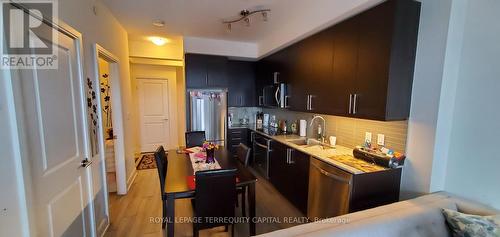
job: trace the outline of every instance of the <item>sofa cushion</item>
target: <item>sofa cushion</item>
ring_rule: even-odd
[[[466,214],[458,212],[453,210],[443,209],[443,214],[454,236],[459,237],[477,236],[478,237],[500,237],[500,216],[483,216]]]
[[[314,222],[268,233],[261,235],[266,237],[283,236],[296,236],[325,229],[329,229],[345,225],[345,222],[352,223],[362,220],[390,214],[400,210],[422,206],[423,205],[427,205],[445,200],[451,197],[451,196],[443,192],[427,195],[417,198],[399,202],[374,208],[337,217],[331,218],[321,222]]]
[[[376,237],[418,237],[441,236],[451,236],[449,230],[445,224],[445,220],[441,212],[441,208],[456,209],[456,204],[444,198],[429,205],[425,205],[408,207],[388,213],[364,219],[360,219],[356,221],[351,221],[344,225],[339,225],[334,228],[330,228],[307,233],[301,236],[327,237],[326,236],[353,237],[365,236]]]

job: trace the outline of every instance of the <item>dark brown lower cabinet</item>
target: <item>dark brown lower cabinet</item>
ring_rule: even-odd
[[[235,129],[228,129],[228,131],[226,145],[233,156],[236,156],[236,148],[240,145],[238,144],[242,143],[248,146],[251,146],[249,142],[249,133],[247,128],[237,128]]]
[[[393,169],[377,172],[358,174],[352,174],[328,163],[296,150],[274,140],[271,144],[269,179],[275,188],[291,203],[306,216],[313,218],[328,218],[392,203],[399,201],[401,169]]]
[[[309,180],[309,162],[310,156],[298,151],[278,142],[274,141],[271,145],[272,151],[270,157],[270,181],[280,193],[284,196],[298,209],[305,215],[307,212],[308,190]]]

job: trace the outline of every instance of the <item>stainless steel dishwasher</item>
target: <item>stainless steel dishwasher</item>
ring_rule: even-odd
[[[349,211],[349,205],[352,187],[352,175],[334,166],[322,161],[312,158],[310,161],[309,188],[308,203],[308,216],[313,221],[317,218],[327,218],[347,214]]]

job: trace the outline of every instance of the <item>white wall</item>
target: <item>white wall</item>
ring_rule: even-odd
[[[500,24],[498,24],[500,8],[500,1],[494,0],[474,0],[467,3],[461,61],[459,65],[458,81],[456,90],[453,116],[450,122],[452,126],[450,140],[448,161],[445,186],[445,190],[463,196],[480,201],[500,209],[500,157],[498,152],[500,127]]]
[[[125,30],[106,7],[100,1],[84,0],[64,0],[59,2],[59,17],[66,23],[78,31],[83,34],[84,68],[85,77],[93,77],[94,68],[92,44],[97,43],[113,54],[119,59],[120,69],[119,73],[121,78],[122,112],[124,127],[123,135],[124,140],[127,180],[135,173],[135,165],[134,158],[136,139],[134,132],[134,120],[132,104],[132,100],[129,64],[128,36]],[[94,3],[97,8],[97,15],[94,15],[93,8]]]
[[[183,48],[183,44],[182,40],[172,40],[162,46],[155,45],[151,42],[144,39],[129,39],[129,47],[130,57],[155,58],[167,59],[174,60],[183,60],[184,56]]]
[[[451,5],[452,0],[422,0],[418,41],[412,95],[412,99],[410,115],[408,127],[407,150],[407,160],[403,172],[401,191],[401,197],[404,199],[414,197],[431,191],[430,187],[431,181],[432,168],[434,160],[434,147],[442,79],[448,33],[448,27]]]
[[[237,41],[220,40],[204,38],[192,37],[184,37],[184,51],[188,53],[195,53],[213,55],[221,55],[233,57],[254,58],[258,58],[258,47],[256,43],[236,42]]]

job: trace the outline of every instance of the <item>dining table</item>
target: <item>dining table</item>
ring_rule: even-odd
[[[189,183],[189,177],[194,175],[193,166],[188,152],[178,153],[177,150],[168,150],[168,160],[167,173],[165,182],[166,210],[166,232],[168,237],[174,237],[175,215],[175,199],[194,198],[195,196],[195,189]],[[250,236],[256,235],[256,226],[255,219],[256,211],[255,188],[257,180],[256,176],[245,165],[240,162],[225,147],[221,146],[215,152],[215,158],[222,169],[232,169],[236,168],[237,172],[238,181],[236,184],[237,187],[246,187],[248,191],[247,196],[249,211],[248,210]]]

